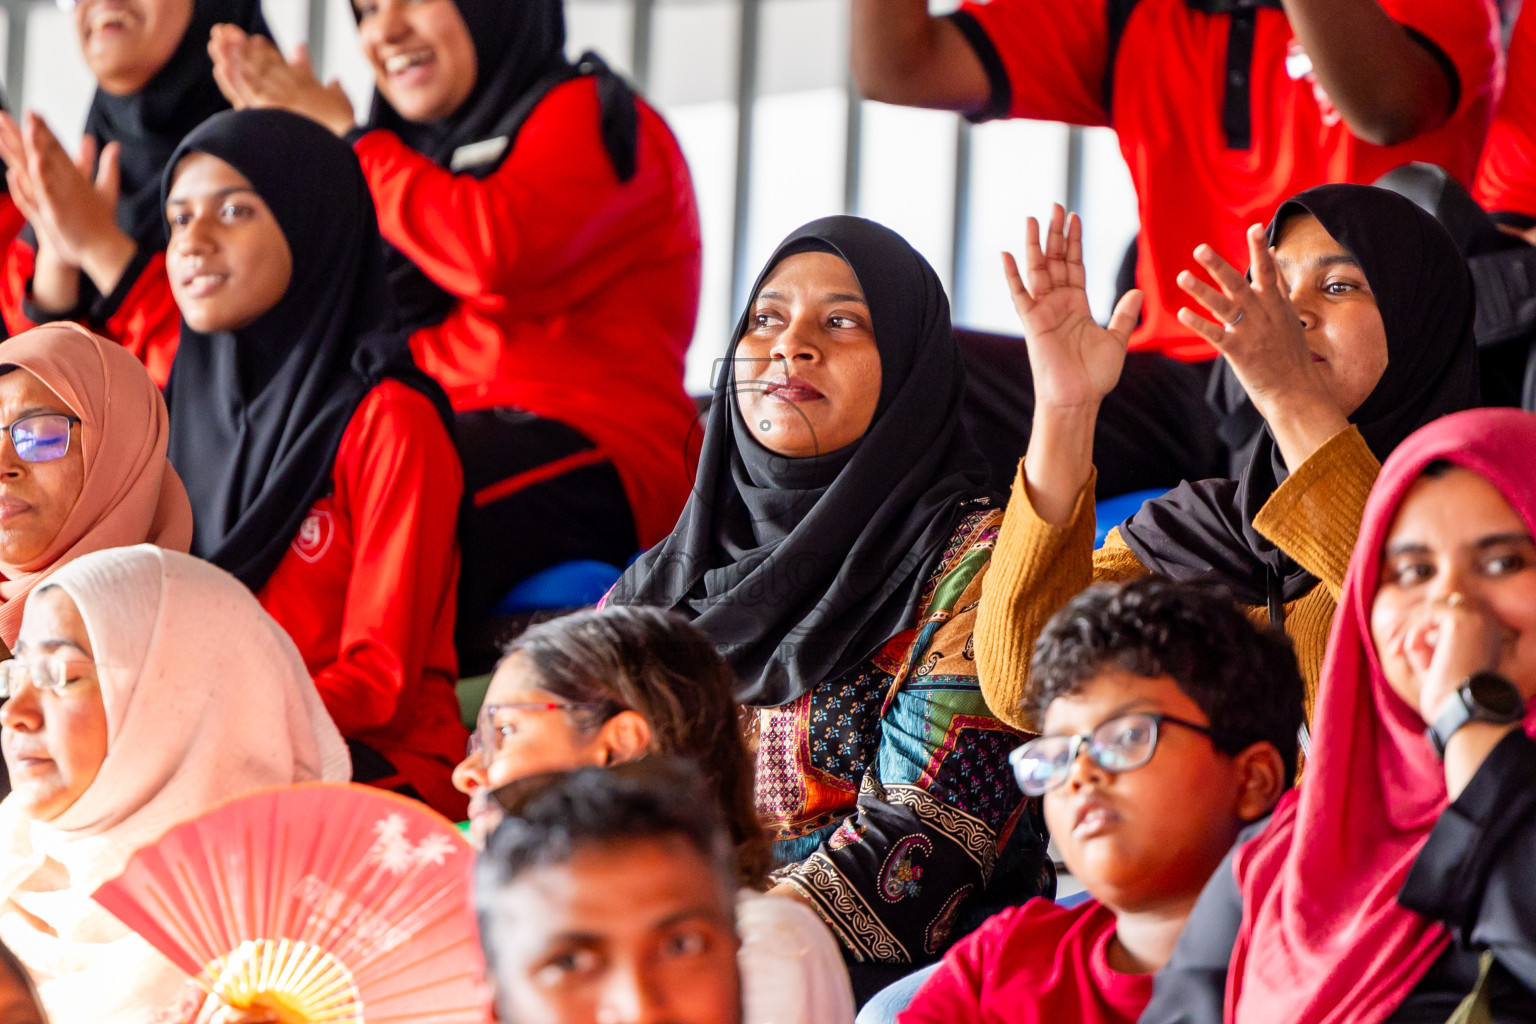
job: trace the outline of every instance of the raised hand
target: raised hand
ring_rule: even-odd
[[[1004,269],[1022,326],[1034,381],[1036,408],[1095,409],[1119,380],[1130,336],[1140,311],[1143,295],[1138,289],[1127,293],[1117,305],[1106,329],[1093,320],[1086,292],[1086,277],[1082,259],[1081,223],[1076,214],[1068,216],[1058,203],[1053,210],[1043,250],[1038,221],[1032,217],[1026,221],[1025,273],[1022,277],[1013,254],[1003,253]]]
[[[311,118],[339,136],[344,135],[355,126],[355,111],[337,79],[323,85],[315,74],[307,46],[300,43],[291,59],[285,59],[272,42],[264,37],[251,35],[234,25],[220,24],[213,27],[207,50],[214,63],[214,77],[221,91],[236,109],[259,108],[283,109]]]
[[[1054,205],[1043,250],[1038,221],[1029,217],[1026,228],[1026,267],[1022,278],[1012,254],[1004,254],[1004,269],[1022,325],[1036,396],[1029,444],[1022,470],[1034,510],[1046,523],[1064,527],[1092,473],[1092,446],[1100,403],[1118,381],[1142,301],[1142,293],[1133,289],[1118,302],[1107,329],[1093,321],[1086,294],[1079,218]]]
[[[1251,282],[1206,244],[1195,249],[1194,257],[1218,285],[1214,288],[1188,271],[1180,272],[1178,285],[1210,313],[1216,323],[1187,307],[1179,309],[1178,320],[1225,356],[1245,391],[1268,424],[1286,463],[1293,472],[1323,443],[1348,424],[1347,414],[1309,350],[1305,327],[1281,280],[1262,225],[1254,224],[1246,231],[1251,263]]]

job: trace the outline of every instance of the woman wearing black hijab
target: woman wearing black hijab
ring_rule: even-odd
[[[463,478],[447,427],[451,413],[438,385],[417,369],[395,320],[368,188],[350,148],[307,119],[281,111],[230,111],[212,117],[186,138],[168,164],[163,186],[169,278],[183,318],[166,396],[172,413],[168,456],[186,483],[194,514],[192,551],[240,577],[294,640],[352,753],[355,779],[419,797],[456,820],[466,809],[450,778],[466,742],[453,688],[458,672],[452,640],[458,555],[456,533]]]
[[[208,117],[230,106],[217,91],[207,45],[213,25],[229,21],[260,37],[269,34],[256,0],[80,0],[71,9],[84,59],[98,83],[83,131],[93,141],[82,154],[102,153],[94,184],[72,161],[40,118],[30,113],[19,126],[6,115],[0,122],[0,154],[22,179],[12,191],[32,227],[10,244],[0,285],[0,310],[12,334],[53,319],[75,319],[111,335],[125,296],[138,287],[133,306],[174,323],[175,307],[157,264],[165,245],[159,187],[165,164],[183,137]],[[43,174],[35,178],[26,170],[29,156],[41,160]],[[151,365],[152,376],[163,382],[166,367]]]
[[[1153,571],[1176,579],[1213,578],[1225,583],[1255,618],[1282,627],[1293,640],[1309,689],[1309,712],[1336,603],[1367,495],[1385,456],[1414,430],[1437,417],[1478,404],[1477,360],[1472,335],[1474,307],[1470,274],[1452,239],[1434,218],[1401,196],[1366,185],[1325,185],[1300,193],[1282,205],[1268,229],[1250,228],[1251,282],[1205,246],[1195,254],[1218,288],[1185,273],[1179,281],[1216,322],[1184,308],[1179,319],[1220,349],[1267,424],[1241,477],[1187,483],[1145,505],[1093,551],[1091,442],[1097,403],[1114,385],[1140,293],[1128,294],[1105,330],[1092,323],[1082,285],[1080,227],[1074,216],[1064,231],[1058,206],[1042,253],[1035,221],[1030,220],[1027,276],[1021,280],[1010,260],[1008,268],[1037,384],[1036,430],[1014,487],[978,621],[978,662],[988,701],[999,716],[1022,728],[1032,727],[1025,710],[1033,639],[1052,612],[1093,581],[1119,581]]]
[[[784,240],[761,274],[726,358],[708,419],[694,492],[674,532],[630,568],[609,599],[618,603],[654,605],[684,613],[718,646],[741,680],[737,700],[757,709],[757,802],[783,863],[781,892],[809,901],[843,942],[857,990],[895,976],[883,966],[935,959],[955,936],[954,924],[991,879],[1000,842],[1018,822],[1020,800],[997,767],[1017,738],[987,712],[974,673],[970,626],[1001,512],[985,486],[986,464],[960,421],[964,377],[944,291],[928,262],[892,231],[856,217],[831,217],[808,224]]]
[[[236,106],[275,106],[306,114],[352,142],[372,188],[388,253],[390,279],[419,364],[444,385],[454,406],[472,505],[466,522],[463,612],[475,618],[524,576],[559,561],[590,557],[619,565],[669,532],[689,492],[685,458],[696,414],[682,387],[684,356],[693,332],[699,286],[700,230],[686,162],[663,120],[592,54],[567,62],[562,0],[355,0],[362,48],[376,74],[376,94],[366,126],[355,128],[353,106],[339,89],[322,86],[305,67],[288,64],[271,45],[229,28],[215,31],[213,46],[220,83]]]

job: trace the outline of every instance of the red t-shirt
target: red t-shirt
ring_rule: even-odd
[[[1485,209],[1536,218],[1536,4],[1528,4],[1522,10],[1514,28],[1508,55],[1508,80],[1482,159],[1473,196]]]
[[[666,124],[648,105],[640,103],[637,174],[620,183],[602,141],[595,79],[586,76],[556,87],[534,108],[502,165],[483,179],[443,169],[385,130],[370,131],[354,144],[374,197],[383,235],[440,286],[460,299],[443,324],[417,331],[410,341],[418,364],[442,383],[459,412],[511,405],[562,422],[590,438],[615,465],[631,502],[642,548],[669,534],[691,489],[685,461],[696,412],[682,385],[686,351],[693,335],[700,287],[701,235],[691,179],[681,151]]]
[[[463,756],[468,735],[461,723],[455,689],[457,666],[453,639],[459,559],[456,526],[464,479],[457,454],[437,410],[424,395],[395,380],[376,386],[358,407],[338,446],[333,473],[334,490],[314,504],[281,562],[257,596],[265,608],[294,639],[340,732],[381,752],[434,808],[456,821],[464,818],[467,799],[452,788],[451,770]]]
[[[1249,90],[1247,147],[1232,148],[1225,121],[1230,15],[1201,13],[1184,0],[1140,0],[1129,16],[1117,51],[1109,109],[1105,102],[1108,25],[1105,0],[967,0],[958,16],[963,31],[971,18],[982,32],[969,34],[994,82],[990,114],[1114,128],[1137,191],[1140,222],[1138,284],[1148,295],[1143,323],[1132,339],[1132,348],[1155,350],[1187,361],[1212,357],[1213,350],[1176,321],[1177,308],[1190,302],[1175,280],[1179,270],[1196,268],[1191,253],[1199,243],[1208,243],[1237,268],[1248,266],[1244,233],[1249,224],[1267,221],[1284,199],[1315,185],[1332,182],[1367,183],[1407,161],[1439,163],[1464,184],[1472,182],[1501,80],[1496,11],[1492,0],[1379,0],[1389,14],[1439,51],[1456,76],[1457,108],[1448,123],[1407,143],[1375,147],[1354,137],[1318,85],[1281,9],[1258,9],[1245,84]]]
[[[1153,975],[1123,974],[1110,967],[1106,953],[1116,925],[1113,912],[1092,899],[1073,908],[1062,908],[1048,900],[1036,899],[999,913],[954,946],[898,1018],[900,1024],[993,1024],[1134,1024],[1152,996]]]

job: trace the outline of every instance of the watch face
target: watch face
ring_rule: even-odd
[[[1525,701],[1517,687],[1506,678],[1491,672],[1483,672],[1475,675],[1468,681],[1467,686],[1471,697],[1479,709],[1497,717],[1499,721],[1506,722],[1518,720],[1524,715]]]

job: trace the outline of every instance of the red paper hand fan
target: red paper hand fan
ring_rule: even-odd
[[[488,1014],[470,890],[471,849],[447,820],[416,801],[361,785],[315,783],[256,792],[180,825],[134,855],[122,875],[100,887],[93,897],[211,992],[235,1008],[275,1008],[284,1020],[317,1024],[382,1024],[407,1021],[440,1024],[485,1024]]]

